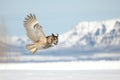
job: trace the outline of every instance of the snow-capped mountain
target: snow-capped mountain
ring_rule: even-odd
[[[120,19],[114,19],[116,20],[112,20],[97,22],[81,22],[77,25],[74,27],[69,31],[60,36],[60,46],[65,47],[79,47],[83,48],[90,47],[102,47],[115,46],[119,46],[120,44]]]
[[[72,29],[65,33],[59,36],[59,43],[58,47],[65,48],[65,47],[68,48],[74,47],[85,48],[96,48],[103,47],[118,46],[120,45],[120,19],[113,19],[115,20],[102,21],[96,22],[98,21],[90,22],[81,22],[74,27]],[[30,40],[26,37],[14,37],[16,36],[12,37],[12,43],[16,45],[16,44],[22,46],[20,45],[25,45],[25,44],[30,42]]]

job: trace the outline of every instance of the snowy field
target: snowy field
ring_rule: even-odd
[[[77,62],[73,61],[75,62],[53,62],[39,63],[0,63],[0,70],[120,70],[120,61],[75,61]]]
[[[77,62],[73,61],[75,62],[54,62],[38,63],[0,63],[0,80],[120,80],[120,61],[75,61]]]
[[[61,70],[61,71],[59,70],[55,71],[55,70],[46,71],[45,69],[45,71],[41,70],[0,70],[0,80],[120,80],[120,70],[81,70],[67,71]]]

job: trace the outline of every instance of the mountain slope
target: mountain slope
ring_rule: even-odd
[[[72,28],[73,29],[69,31],[62,35],[61,34],[60,41],[60,45],[63,47],[79,47],[83,48],[90,47],[104,47],[115,46],[119,46],[120,44],[120,19],[115,19],[117,20],[113,20],[98,22],[82,22],[77,25],[76,26]]]

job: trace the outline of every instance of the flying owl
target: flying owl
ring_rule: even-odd
[[[58,34],[56,35],[55,36],[52,32],[52,35],[46,36],[43,30],[43,27],[39,24],[37,19],[35,15],[30,14],[26,16],[28,17],[25,18],[24,24],[25,30],[26,28],[27,35],[29,38],[30,39],[33,41],[33,44],[28,44],[27,43],[26,48],[32,52],[33,53],[34,53],[39,50],[48,48],[54,46],[52,45],[57,45],[58,41]]]

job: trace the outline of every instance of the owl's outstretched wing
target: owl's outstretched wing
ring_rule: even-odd
[[[33,41],[36,42],[37,41],[46,42],[46,37],[44,33],[41,25],[39,24],[35,15],[30,14],[26,16],[28,17],[26,19],[25,17],[24,26],[25,27],[27,32],[27,36]]]

